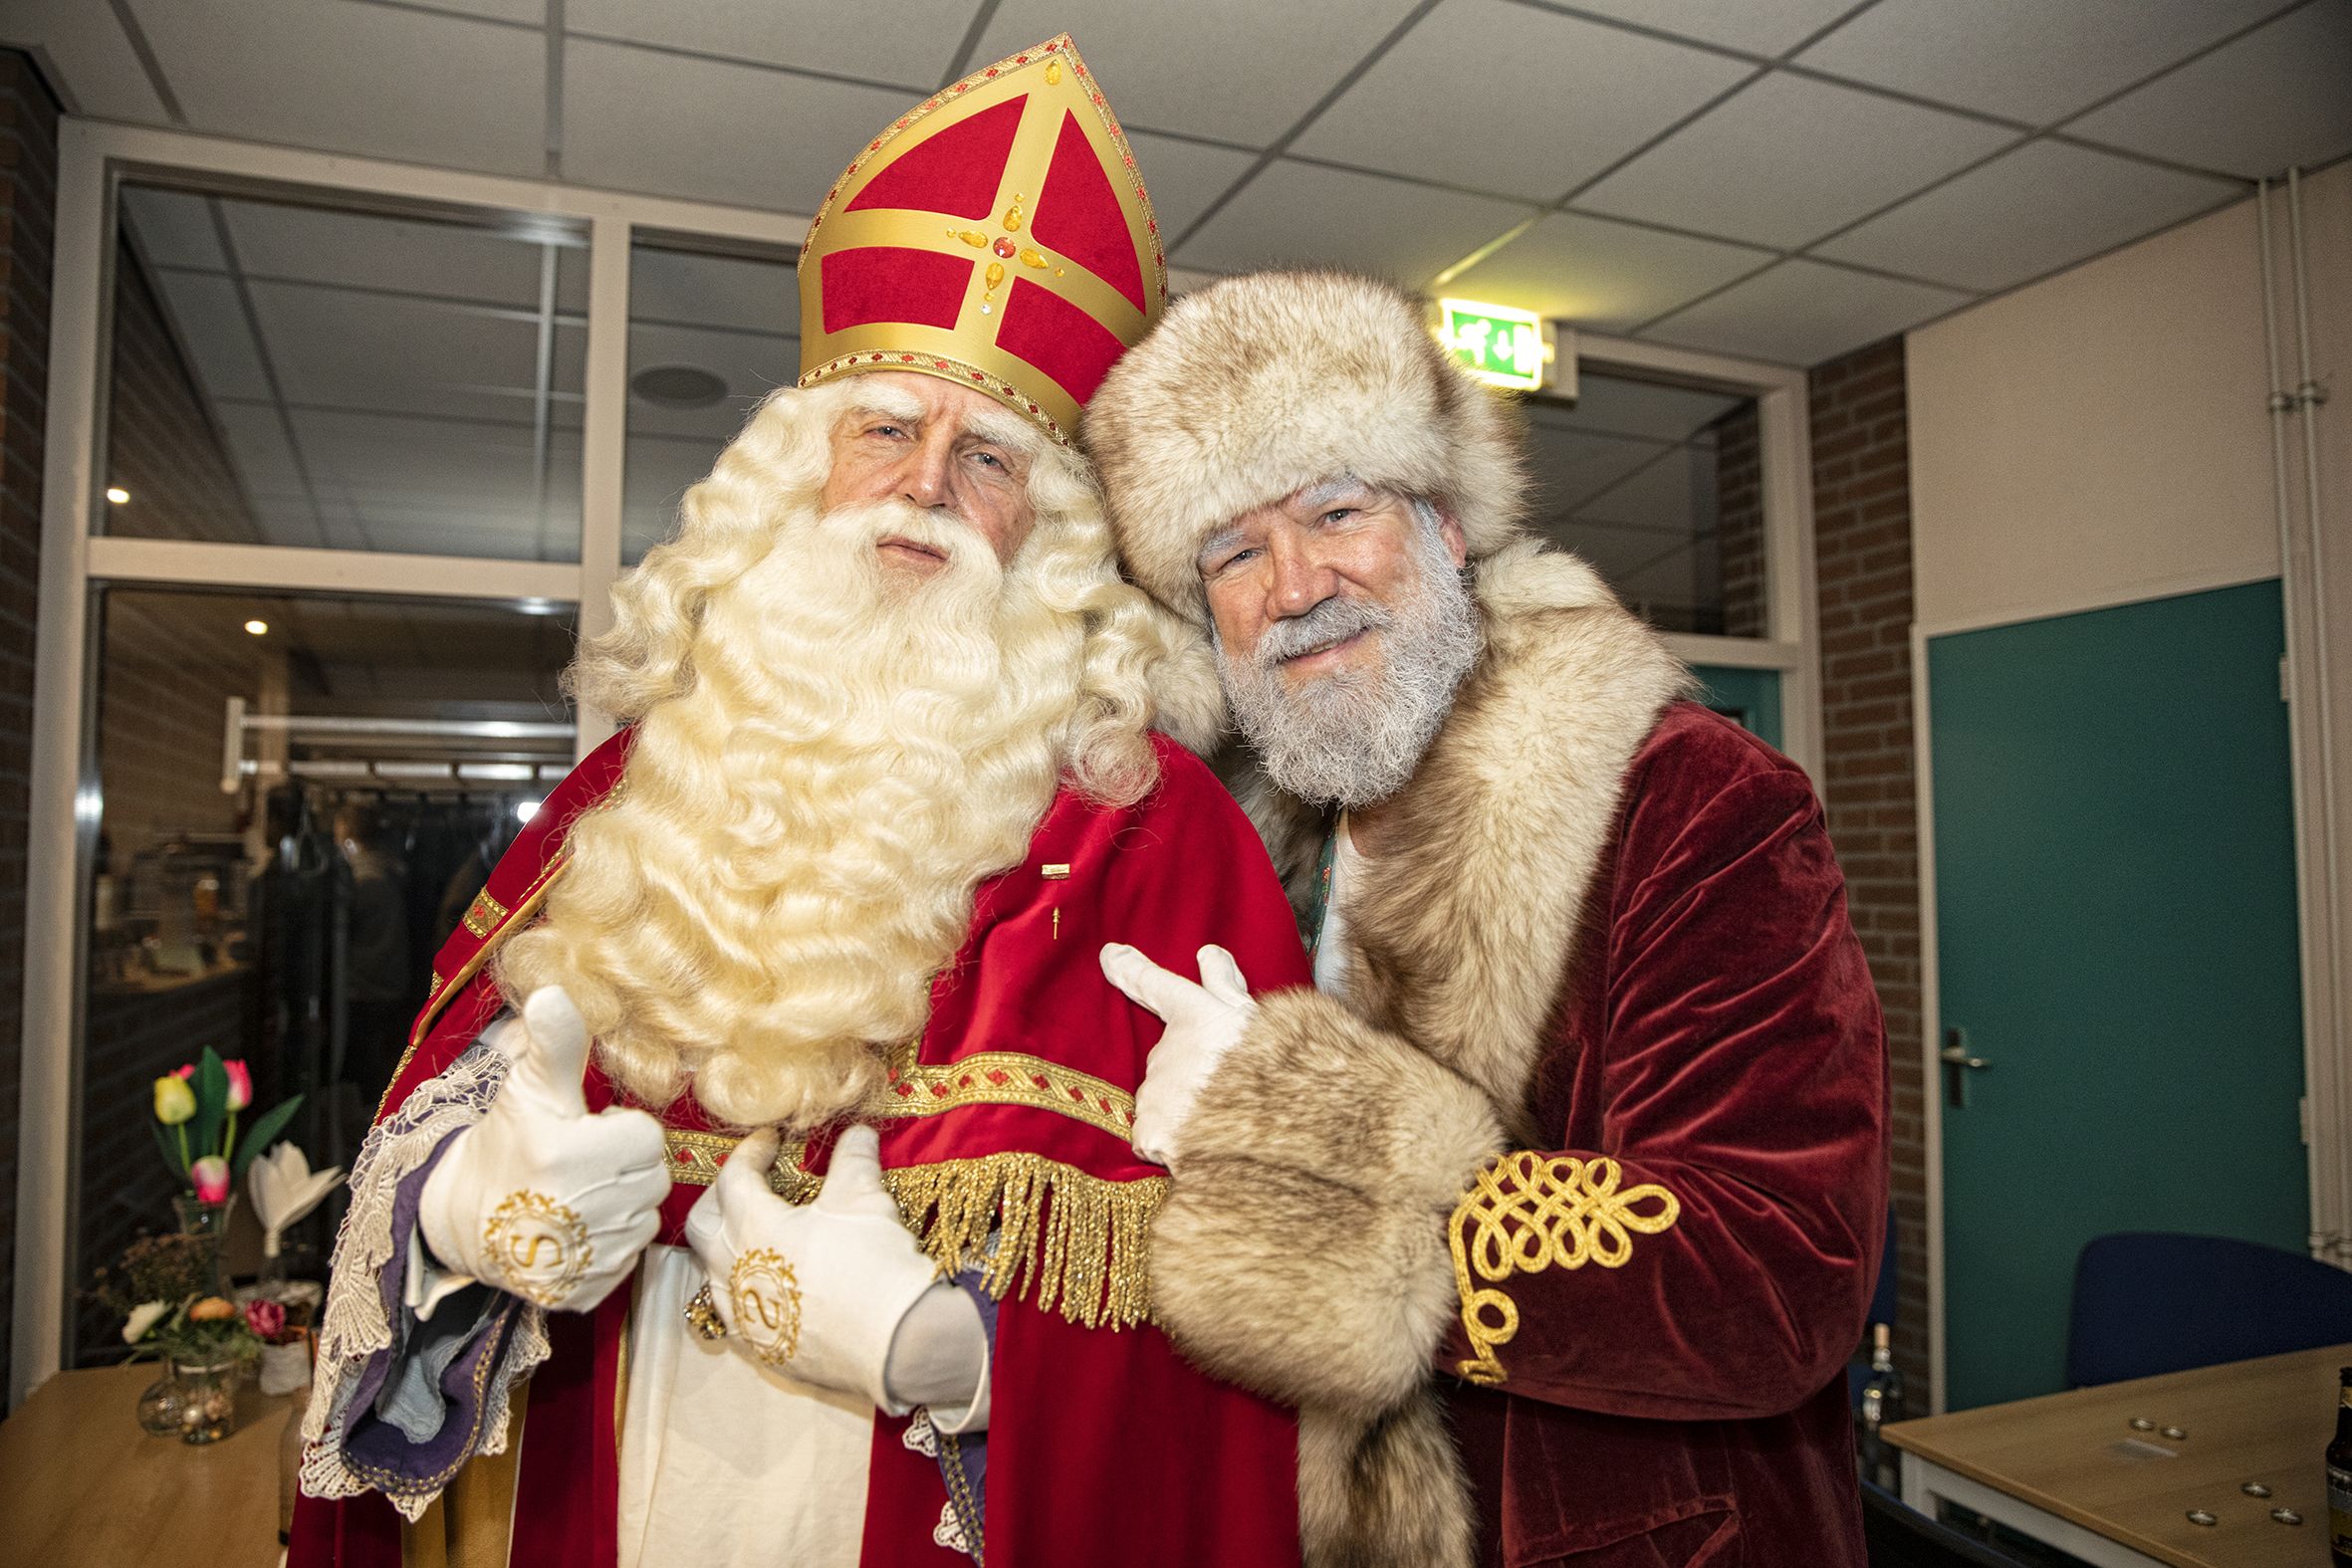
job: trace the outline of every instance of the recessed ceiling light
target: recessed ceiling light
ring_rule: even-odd
[[[117,485],[108,488],[105,493],[106,499],[111,503],[117,505],[126,504],[130,499],[129,491]]]
[[[247,620],[244,624],[244,629],[250,634],[258,637],[266,634],[269,629],[267,622],[257,618]]]
[[[659,406],[682,409],[709,407],[723,400],[727,393],[727,384],[720,376],[698,366],[675,364],[649,367],[631,377],[630,384],[636,395]]]
[[[526,799],[518,800],[513,808],[518,821],[528,824],[538,811],[542,803],[539,799]]]

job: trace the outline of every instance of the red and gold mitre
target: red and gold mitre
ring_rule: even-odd
[[[987,391],[1066,445],[1082,408],[1116,358],[1143,336],[1167,304],[1166,272],[1160,237],[1132,152],[1098,85],[1065,34],[967,77],[903,115],[865,148],[836,181],[811,225],[799,262],[802,320],[802,387],[848,373],[895,369],[942,376]]]

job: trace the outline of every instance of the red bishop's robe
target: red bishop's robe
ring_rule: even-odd
[[[1132,1097],[1161,1024],[1102,979],[1096,954],[1106,940],[1131,942],[1160,964],[1190,976],[1200,945],[1224,943],[1262,990],[1306,984],[1309,975],[1290,908],[1250,822],[1197,758],[1155,735],[1162,782],[1133,807],[1106,807],[1065,788],[1056,795],[1022,862],[979,887],[967,943],[934,985],[929,1025],[915,1048],[894,1058],[887,1090],[858,1114],[879,1125],[884,1175],[933,1255],[972,1267],[993,1224],[1002,1230],[986,1288],[998,1298],[986,1456],[984,1547],[989,1568],[1094,1568],[1103,1563],[1285,1568],[1297,1562],[1294,1420],[1290,1410],[1206,1377],[1181,1360],[1148,1316],[1145,1234],[1167,1177],[1129,1148]],[[501,1471],[493,1500],[465,1495],[466,1473],[417,1525],[404,1527],[380,1494],[300,1502],[292,1568],[374,1568],[411,1562],[469,1561],[485,1507],[496,1526],[513,1507],[513,1563],[614,1564],[629,1288],[588,1313],[549,1313],[553,1357],[531,1378],[506,1455],[470,1466]],[[431,994],[378,1118],[459,1057],[504,1007],[485,967],[506,935],[530,923],[564,864],[566,829],[619,780],[629,743],[626,732],[601,747],[553,792],[507,854],[434,966]],[[860,1568],[949,1568],[968,1559],[932,1539],[948,1491],[940,1464],[901,1442],[909,1420],[876,1414]],[[674,1168],[658,1240],[681,1245],[683,1218],[732,1146],[688,1099],[662,1112]],[[796,1202],[813,1195],[829,1155],[829,1136],[782,1157],[772,1182]],[[591,1110],[615,1102],[615,1091],[591,1065],[587,1090]]]

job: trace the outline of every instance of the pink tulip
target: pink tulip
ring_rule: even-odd
[[[240,1058],[223,1062],[228,1082],[227,1105],[230,1110],[239,1110],[249,1106],[252,1100],[252,1082],[247,1063]]]
[[[191,1080],[195,1069],[195,1063],[188,1063],[175,1070],[173,1076],[183,1080]]]
[[[228,1162],[219,1156],[208,1156],[194,1161],[189,1168],[189,1175],[199,1202],[209,1204],[223,1203],[229,1197],[231,1180]]]
[[[255,1299],[246,1303],[245,1314],[248,1327],[255,1335],[266,1343],[274,1343],[285,1328],[285,1308],[279,1301],[266,1299]]]

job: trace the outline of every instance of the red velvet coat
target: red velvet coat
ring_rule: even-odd
[[[1450,1410],[1477,1496],[1482,1562],[1520,1568],[1558,1562],[1599,1567],[1708,1562],[1861,1567],[1863,1556],[1844,1369],[1862,1336],[1885,1213],[1886,1063],[1876,996],[1846,913],[1843,883],[1809,784],[1800,771],[1728,722],[1686,703],[1670,709],[1629,768],[1611,855],[1586,900],[1580,967],[1529,1101],[1539,1148],[1616,1159],[1624,1188],[1654,1182],[1675,1195],[1681,1213],[1666,1232],[1634,1237],[1623,1267],[1520,1273],[1508,1287],[1521,1316],[1499,1388],[1455,1383]],[[1438,1352],[1441,1372],[1453,1373],[1472,1351],[1458,1316]]]
[[[1204,1089],[1184,1132],[1184,1161],[1155,1230],[1155,1302],[1178,1344],[1210,1370],[1302,1407],[1301,1519],[1309,1563],[1351,1566],[1767,1564],[1860,1568],[1863,1552],[1842,1367],[1861,1339],[1885,1224],[1888,1091],[1882,1019],[1817,803],[1802,772],[1746,732],[1684,700],[1688,673],[1579,560],[1519,546],[1481,564],[1476,585],[1489,647],[1346,890],[1344,996],[1273,996]],[[1300,903],[1309,895],[1323,818],[1260,782],[1243,794]]]

